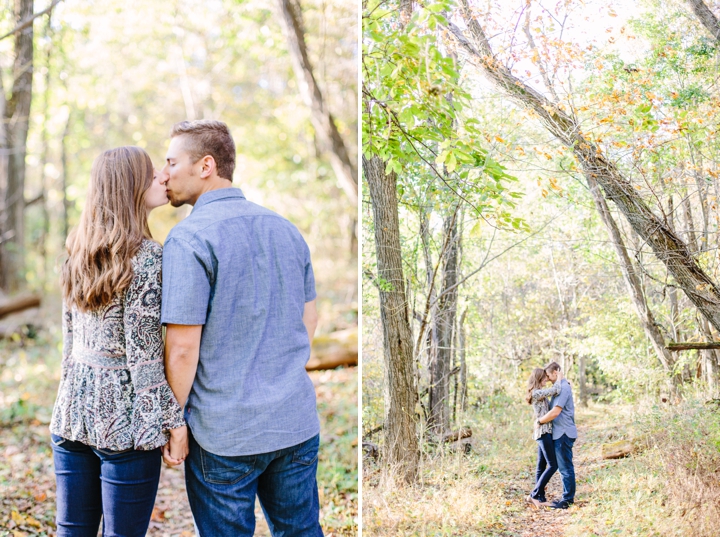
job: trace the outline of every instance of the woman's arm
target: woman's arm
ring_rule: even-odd
[[[154,243],[141,247],[150,249],[140,253],[134,267],[135,275],[124,296],[124,324],[127,362],[135,394],[135,405],[138,409],[156,408],[159,412],[152,416],[159,421],[140,424],[153,436],[152,428],[156,428],[156,435],[166,434],[170,431],[184,426],[183,412],[167,382],[164,366],[162,331],[160,320],[161,282],[161,268],[162,250],[160,246]],[[134,417],[141,421],[144,412]],[[156,438],[152,443],[158,443],[162,439]]]
[[[558,379],[552,387],[544,389],[539,389],[533,391],[531,396],[533,401],[538,401],[545,398],[552,396],[558,396],[561,390],[561,379]]]

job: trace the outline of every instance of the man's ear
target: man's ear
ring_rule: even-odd
[[[200,174],[201,178],[206,179],[213,175],[217,168],[216,163],[214,159],[211,155],[207,155],[199,160],[202,166]]]

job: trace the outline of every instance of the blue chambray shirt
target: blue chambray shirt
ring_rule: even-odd
[[[239,188],[225,188],[207,192],[199,197],[190,215],[172,229],[164,244],[162,268],[162,307],[161,320],[163,324],[203,325],[197,373],[186,406],[185,417],[196,440],[206,451],[225,456],[251,455],[274,451],[302,443],[320,432],[314,387],[304,368],[311,352],[308,336],[302,320],[305,303],[316,298],[313,270],[308,247],[297,228],[283,217],[247,200]]]
[[[553,427],[553,440],[560,439],[564,433],[570,438],[576,439],[578,435],[574,419],[574,404],[571,386],[566,379],[562,379],[561,384],[561,390],[560,394],[553,398],[550,403],[551,407],[559,406],[563,408],[558,416],[552,421]]]

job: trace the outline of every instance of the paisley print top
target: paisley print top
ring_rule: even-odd
[[[561,390],[560,380],[558,380],[551,388],[534,390],[531,395],[534,414],[534,439],[537,440],[545,433],[552,433],[552,421],[538,426],[536,420],[545,415],[549,410],[548,398],[551,396],[557,396]]]
[[[170,430],[184,425],[183,412],[165,378],[162,333],[160,321],[162,246],[145,239],[132,262],[134,277],[125,292],[116,295],[106,307],[90,312],[82,312],[63,304],[63,354],[61,379],[50,428],[53,434],[97,448],[118,451],[130,449],[151,450],[166,444]]]

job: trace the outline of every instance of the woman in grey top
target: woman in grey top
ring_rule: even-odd
[[[160,316],[162,247],[152,240],[147,221],[148,212],[168,201],[165,189],[155,176],[151,160],[142,148],[127,146],[106,151],[94,161],[85,207],[78,226],[67,239],[68,258],[62,267],[63,313],[63,354],[61,380],[50,426],[57,484],[57,536],[96,537],[102,514],[104,535],[129,537],[146,535],[158,486],[161,462],[161,448],[173,436],[185,434],[186,427],[181,409],[165,378],[162,334]]]
[[[549,410],[548,398],[560,394],[560,383],[562,379],[561,372],[555,384],[549,388],[543,388],[549,381],[544,369],[536,368],[532,372],[528,381],[526,402],[533,406],[534,416],[534,430],[533,435],[538,445],[538,452],[536,472],[536,482],[535,487],[527,499],[536,508],[547,501],[545,495],[545,487],[558,468],[552,435],[552,422],[539,424],[538,419],[546,414]]]

